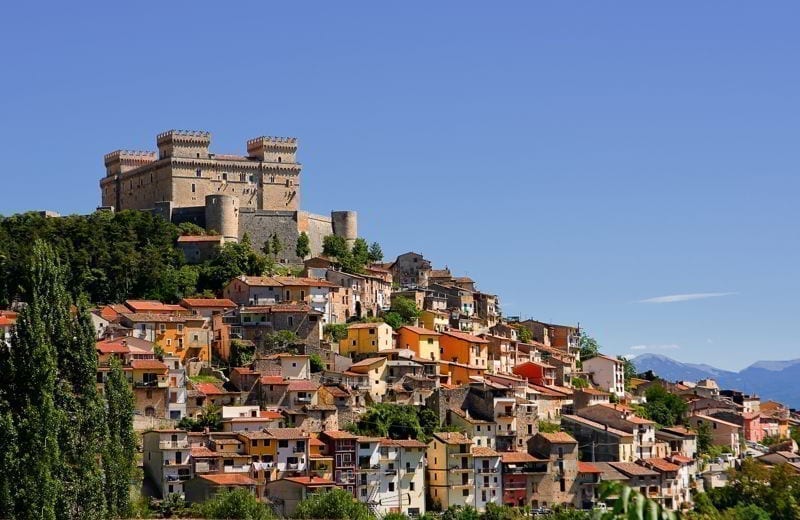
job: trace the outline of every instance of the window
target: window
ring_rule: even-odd
[[[395,491],[395,484],[394,482],[390,482],[389,484],[388,482],[388,491],[391,492]]]
[[[409,485],[409,490],[411,491],[415,491],[415,484],[414,482],[410,482]]]
[[[196,187],[195,183],[192,183],[191,186],[191,192],[194,193],[196,192]]]
[[[278,447],[281,448],[287,448],[288,446],[288,440],[279,440],[278,443]]]
[[[466,489],[462,490],[462,496],[466,497],[469,496],[469,489]]]
[[[182,333],[184,328],[183,324],[178,324],[177,327],[177,331],[180,333]]]
[[[227,181],[228,179],[228,174],[226,173],[222,173],[222,180]]]
[[[428,338],[427,341],[427,343],[430,344],[428,345],[433,344],[433,340],[432,338]]]

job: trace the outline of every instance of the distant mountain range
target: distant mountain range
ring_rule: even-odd
[[[800,359],[781,361],[759,361],[738,372],[724,370],[705,364],[682,363],[666,356],[654,354],[643,354],[631,359],[639,372],[651,370],[661,378],[672,381],[679,380],[695,381],[706,378],[714,378],[722,389],[734,389],[759,396],[764,400],[773,399],[793,408],[800,408]]]

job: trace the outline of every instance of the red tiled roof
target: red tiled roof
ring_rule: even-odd
[[[400,330],[405,329],[419,335],[425,335],[440,336],[441,334],[439,332],[421,327],[411,326],[407,326],[400,327]]]
[[[243,473],[220,473],[218,474],[209,474],[197,475],[201,478],[209,481],[217,485],[223,486],[234,486],[238,485],[247,486],[255,486],[257,482]]]
[[[609,462],[608,464],[615,469],[629,476],[656,476],[659,474],[652,470],[638,464],[630,462]]]
[[[674,453],[676,454],[672,454],[669,458],[676,462],[684,464],[688,464],[693,462],[694,459],[685,456],[678,453]]]
[[[308,313],[313,313],[318,312],[311,309],[309,305],[302,303],[283,303],[277,304],[245,307],[241,312],[245,314],[256,313],[270,313],[285,312]]]
[[[184,312],[187,310],[179,305],[165,304],[159,301],[153,300],[126,300],[125,305],[130,309],[137,313],[156,312],[165,312],[169,313],[176,312]]]
[[[596,466],[588,462],[578,461],[578,473],[602,473],[600,469]]]
[[[261,410],[259,413],[259,417],[263,419],[267,419],[272,420],[279,419],[283,418],[283,414],[279,412],[270,410]]]
[[[263,385],[288,385],[289,381],[284,380],[282,376],[262,376],[260,379],[260,383]]]
[[[192,446],[191,449],[191,456],[196,458],[211,457],[217,457],[222,455],[215,452],[204,446]]]
[[[180,243],[208,242],[220,242],[224,238],[220,235],[183,235],[178,237],[177,242]]]
[[[108,339],[96,342],[96,350],[103,354],[110,354],[115,353],[122,354],[129,353],[130,351],[126,344],[125,338],[118,338],[114,339]],[[2,321],[0,319],[0,325],[2,325]]]
[[[568,433],[564,432],[547,433],[539,432],[538,434],[551,443],[557,444],[564,443],[577,444],[577,441],[571,436]]]
[[[446,336],[450,336],[460,340],[470,342],[470,343],[487,344],[489,343],[489,341],[479,337],[464,333],[452,330],[446,330],[441,333]]]
[[[288,387],[288,391],[293,391],[314,392],[318,390],[320,386],[320,384],[314,381],[302,380],[295,380],[290,382]]]
[[[146,360],[135,360],[131,361],[130,365],[132,369],[139,370],[160,370],[166,372],[168,369],[167,365],[160,361],[156,360]]]
[[[304,439],[307,435],[304,431],[299,428],[272,428],[270,429],[266,429],[265,431],[277,439],[285,439],[289,440],[298,439]]]
[[[463,434],[459,432],[438,432],[433,435],[438,438],[443,442],[447,444],[472,444],[471,440]]]
[[[426,444],[420,441],[413,439],[397,439],[390,441],[394,444],[404,448],[426,448],[427,446]]]
[[[189,307],[207,308],[212,307],[232,308],[237,306],[231,299],[203,298],[184,298],[180,302]]]
[[[358,362],[351,365],[350,370],[351,370],[355,367],[360,368],[364,367],[368,367],[379,362],[386,361],[386,357],[371,357],[373,358],[368,358]]]
[[[5,327],[9,327],[15,325],[16,321],[16,317],[12,317],[5,315],[0,315],[0,326]]]
[[[332,439],[356,439],[357,436],[348,432],[344,431],[336,430],[326,430],[321,433]]]
[[[194,385],[195,389],[201,392],[206,395],[217,395],[226,394],[230,392],[228,392],[217,385],[213,383],[195,383]]]
[[[279,276],[275,278],[281,285],[289,287],[296,286],[319,287],[338,287],[337,285],[322,279],[303,277],[291,277]]]
[[[472,446],[472,452],[473,456],[480,457],[496,457],[501,455],[493,449],[487,447],[477,446]]]
[[[542,461],[542,459],[538,459],[526,452],[512,451],[514,452],[501,452],[501,459],[503,463],[528,463],[533,462]]]
[[[307,487],[322,486],[334,486],[337,484],[335,482],[330,480],[315,476],[304,476],[300,477],[287,477],[282,480],[284,480],[296,483]]]
[[[237,279],[249,286],[266,287],[273,287],[282,286],[282,284],[276,279],[272,277],[260,276],[241,276]]]
[[[647,459],[643,459],[641,462],[647,466],[655,469],[660,472],[675,472],[679,471],[680,467],[662,458],[651,458]]]
[[[345,398],[351,396],[348,392],[336,386],[325,386],[325,389],[334,397]]]

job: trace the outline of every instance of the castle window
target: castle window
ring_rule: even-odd
[[[191,189],[192,193],[195,193],[196,191],[196,185],[193,183],[192,182]]]
[[[271,176],[270,177],[270,182],[273,183],[275,182],[275,176],[273,175]]]
[[[240,181],[243,182],[246,180],[246,174],[242,173],[240,173]]]
[[[227,181],[228,179],[228,174],[226,173],[222,173],[222,180]]]
[[[279,163],[281,163],[281,158],[282,157],[278,156],[277,161]]]
[[[251,183],[255,181],[255,177],[254,175],[250,175],[249,178],[249,182],[251,182]]]
[[[202,173],[201,169],[199,168],[197,169],[196,170],[196,177],[201,177]]]

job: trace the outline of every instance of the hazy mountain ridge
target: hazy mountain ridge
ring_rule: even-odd
[[[723,389],[734,389],[757,394],[764,400],[772,399],[783,403],[788,406],[800,408],[800,359],[781,361],[759,361],[738,372],[719,369],[706,364],[697,364],[683,363],[663,355],[653,354],[643,354],[631,359],[639,372],[651,370],[663,379],[696,381],[705,378],[714,378]]]

